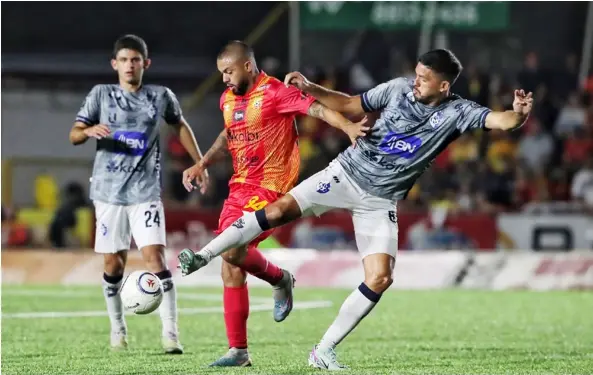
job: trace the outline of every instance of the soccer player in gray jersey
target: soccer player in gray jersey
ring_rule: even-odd
[[[143,72],[150,67],[146,43],[139,37],[127,34],[115,42],[111,65],[118,74],[119,84],[96,85],[87,96],[76,117],[75,123],[70,133],[70,141],[75,145],[83,144],[90,138],[97,138],[97,144],[90,189],[90,197],[95,206],[96,218],[96,232],[95,251],[104,255],[103,289],[111,325],[111,346],[115,349],[127,349],[127,326],[124,318],[122,302],[119,293],[132,236],[144,259],[146,268],[158,276],[162,283],[164,292],[163,299],[159,309],[162,322],[162,343],[166,353],[181,354],[183,350],[178,338],[176,292],[171,273],[166,264],[164,250],[166,239],[164,211],[161,199],[161,156],[159,146],[159,136],[161,119],[175,128],[183,145],[196,162],[200,162],[201,154],[191,128],[183,118],[179,104],[174,94],[167,87],[142,84]],[[197,177],[203,192],[207,182],[207,172]]]
[[[356,117],[372,112],[380,112],[380,116],[367,136],[356,139],[356,144],[344,151],[324,170],[305,180],[282,198],[259,211],[248,213],[193,256],[192,270],[203,267],[209,260],[231,248],[242,245],[266,230],[309,215],[320,215],[335,208],[346,209],[352,212],[357,246],[362,258],[365,280],[344,302],[337,317],[309,357],[309,364],[314,367],[332,370],[340,370],[346,368],[337,361],[334,349],[378,303],[382,294],[393,283],[393,273],[398,245],[398,233],[396,209],[397,201],[404,199],[418,178],[442,150],[462,133],[476,129],[494,129],[509,130],[522,126],[532,109],[532,95],[516,89],[513,110],[496,112],[451,93],[450,88],[461,72],[462,66],[453,53],[447,50],[433,50],[419,57],[414,81],[398,78],[381,84],[359,96],[353,96],[329,90],[309,82],[301,73],[295,72],[286,75],[285,84],[291,84],[311,95],[328,108]]]

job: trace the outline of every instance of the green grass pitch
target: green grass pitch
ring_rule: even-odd
[[[252,311],[249,322],[250,351],[254,364],[251,368],[229,369],[211,369],[206,366],[226,351],[220,289],[179,289],[180,331],[186,354],[179,356],[161,355],[159,315],[128,316],[130,349],[123,353],[112,353],[109,348],[109,326],[100,287],[22,287],[2,286],[2,375],[71,374],[155,374],[319,374],[324,372],[307,367],[308,353],[334,318],[349,290],[297,289],[295,293],[299,306],[284,323],[274,323],[271,314],[271,291],[263,288],[251,290]],[[443,291],[388,291],[377,307],[338,348],[339,360],[352,368],[345,374],[593,374],[593,294],[589,292],[498,292],[447,290]],[[57,313],[58,317],[47,317],[47,312]]]

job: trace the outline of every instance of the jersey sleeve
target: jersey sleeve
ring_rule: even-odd
[[[177,124],[181,121],[182,115],[182,111],[178,100],[176,96],[170,89],[166,88],[165,91],[165,103],[166,101],[165,111],[163,115],[164,120],[168,124]]]
[[[480,105],[472,101],[464,99],[458,104],[455,107],[459,116],[457,120],[456,126],[459,131],[464,132],[476,129],[485,129],[486,116],[492,111],[488,108]]]
[[[315,100],[315,98],[305,93],[293,86],[287,87],[283,85],[279,85],[274,95],[275,107],[278,113],[283,114],[307,114],[310,107]]]
[[[81,122],[89,126],[98,125],[100,121],[101,95],[101,86],[96,85],[87,95],[81,107],[76,116],[76,121]]]
[[[366,112],[373,112],[381,110],[386,107],[390,100],[397,92],[407,84],[407,79],[403,78],[398,78],[382,83],[365,92],[361,96],[362,109]]]

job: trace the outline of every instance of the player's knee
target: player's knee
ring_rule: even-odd
[[[125,259],[117,253],[115,254],[105,254],[104,259],[104,271],[107,275],[114,276],[123,275],[125,267]]]
[[[243,246],[239,248],[235,248],[228,251],[222,254],[221,256],[225,261],[231,265],[238,266],[244,261],[246,254],[246,250]]]
[[[371,273],[371,274],[366,277],[365,283],[370,289],[377,293],[382,293],[386,290],[391,286],[393,282],[393,278],[392,274],[388,273],[381,272]]]
[[[144,259],[145,265],[150,272],[157,273],[163,271],[167,269],[164,253],[164,249],[160,246],[148,246],[142,249],[142,254]]]
[[[227,262],[223,262],[221,273],[223,283],[225,287],[240,287],[244,285],[246,281],[247,274],[242,269]]]
[[[289,195],[284,196],[284,197],[270,205],[265,208],[265,215],[270,227],[276,227],[287,223],[297,219],[301,216],[300,208],[294,199]]]

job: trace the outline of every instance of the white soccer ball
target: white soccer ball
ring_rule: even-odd
[[[158,277],[154,274],[148,271],[134,271],[127,276],[123,282],[120,290],[120,294],[123,306],[127,310],[140,315],[148,314],[156,310],[161,304],[163,297],[163,290],[162,285]]]

